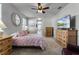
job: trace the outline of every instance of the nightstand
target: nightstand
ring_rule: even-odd
[[[12,51],[12,36],[2,36],[4,37],[0,37],[0,55],[7,55],[11,53]]]

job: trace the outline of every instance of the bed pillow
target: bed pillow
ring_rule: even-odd
[[[34,34],[37,33],[37,29],[34,27],[29,27],[28,31],[29,31],[30,34]]]
[[[11,36],[13,37],[17,37],[18,33],[19,32],[14,32],[16,33],[12,33]]]
[[[20,31],[19,33],[18,31],[18,36],[24,36],[28,35],[28,31]]]

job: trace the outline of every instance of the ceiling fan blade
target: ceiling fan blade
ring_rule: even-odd
[[[45,11],[42,11],[42,13],[45,13]]]
[[[35,8],[30,8],[33,10],[38,10]]]
[[[45,8],[42,9],[44,10],[49,9],[49,7],[45,7]]]

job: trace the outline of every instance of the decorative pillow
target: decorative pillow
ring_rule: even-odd
[[[18,32],[18,36],[24,36],[28,35],[28,31],[20,31],[22,32]]]
[[[11,34],[12,37],[17,37],[18,33],[18,32]]]
[[[37,33],[37,29],[34,27],[29,27],[28,31],[29,31],[30,34],[34,34]]]

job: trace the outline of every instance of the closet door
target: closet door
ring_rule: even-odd
[[[46,27],[46,37],[52,37],[52,32],[53,28],[51,27]]]

